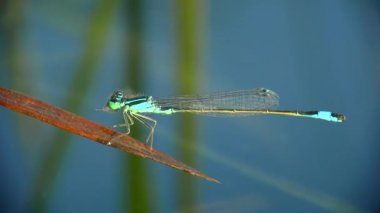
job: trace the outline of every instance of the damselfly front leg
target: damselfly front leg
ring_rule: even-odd
[[[127,130],[126,134],[129,134],[130,132],[130,125],[131,127],[134,123],[134,122],[128,111],[124,111],[123,114],[124,124],[120,124],[112,126],[115,128],[120,127],[125,127]]]
[[[130,125],[131,127],[134,123],[134,122],[128,111],[124,111],[123,114],[124,123],[123,124],[113,125],[114,128],[123,127],[124,127],[128,130],[127,131],[125,134],[129,135],[130,131]],[[113,138],[107,143],[107,145],[111,145],[113,140],[115,140],[117,138],[121,137],[121,135],[118,136]]]
[[[146,142],[148,145],[149,143],[152,150],[153,142],[153,138],[154,132],[157,122],[157,121],[147,116],[141,114],[135,113],[131,113],[131,116],[137,120],[139,121],[146,126],[149,130],[150,131],[146,140]]]

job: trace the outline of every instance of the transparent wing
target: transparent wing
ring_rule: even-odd
[[[202,110],[215,110],[215,113],[206,113],[209,115],[218,114],[217,110],[229,110],[233,109],[240,110],[269,110],[274,109],[278,106],[279,102],[279,96],[275,92],[268,89],[262,88],[258,88],[254,89],[242,90],[235,91],[223,92],[219,92],[208,95],[186,96],[164,97],[157,98],[153,98],[155,104],[163,109],[167,109],[170,108],[180,110],[193,110],[196,114],[198,109],[200,114]]]

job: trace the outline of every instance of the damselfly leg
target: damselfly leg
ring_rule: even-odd
[[[131,117],[132,117],[139,121],[146,126],[149,130],[150,131],[146,140],[146,143],[150,145],[150,146],[152,150],[153,142],[153,138],[154,132],[157,122],[157,121],[147,116],[140,114],[131,112]]]
[[[127,130],[126,134],[129,134],[130,132],[130,125],[131,127],[134,123],[134,122],[129,113],[127,112],[129,111],[124,111],[123,114],[124,124],[120,124],[112,126],[115,128],[120,127],[125,127]]]

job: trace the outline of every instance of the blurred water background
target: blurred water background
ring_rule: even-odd
[[[222,184],[214,184],[153,162],[132,157],[125,153],[68,133],[0,107],[0,207],[3,212],[299,212],[376,212],[378,205],[380,187],[379,156],[380,150],[378,129],[380,98],[380,3],[374,0],[354,1],[266,1],[188,0],[182,1],[154,0],[101,0],[35,1],[9,0],[0,3],[0,85],[28,94],[71,111],[109,127],[122,121],[121,113],[103,113],[94,110],[103,107],[112,90],[130,88],[148,95],[161,96],[184,94],[203,94],[219,91],[264,87],[274,90],[280,95],[280,108],[291,110],[329,110],[344,113],[348,119],[343,125],[316,120],[277,116],[265,116],[234,118],[221,118],[197,116],[153,116],[158,120],[154,147],[220,180]],[[144,140],[146,129],[136,127],[133,136]]]

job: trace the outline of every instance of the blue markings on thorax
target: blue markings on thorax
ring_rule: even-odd
[[[172,114],[174,110],[170,109],[162,109],[154,103],[151,96],[147,96],[149,97],[141,97],[130,99],[125,101],[125,104],[126,106],[124,110],[130,111],[136,113],[147,113],[166,114]]]

